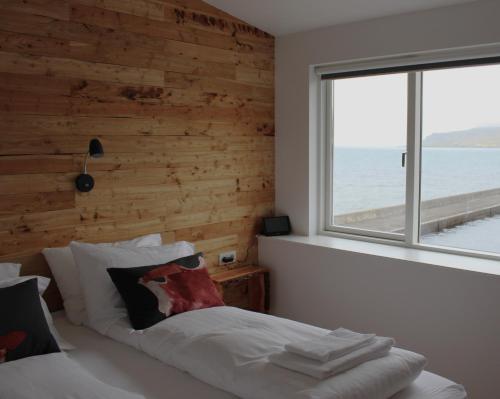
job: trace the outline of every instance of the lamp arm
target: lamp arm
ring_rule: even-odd
[[[83,173],[86,174],[87,174],[87,164],[89,157],[89,152],[87,152],[85,158],[84,164],[84,168]]]

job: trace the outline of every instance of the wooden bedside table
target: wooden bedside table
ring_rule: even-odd
[[[226,305],[264,313],[267,313],[269,309],[269,269],[257,266],[245,266],[227,271],[210,275],[221,294]]]

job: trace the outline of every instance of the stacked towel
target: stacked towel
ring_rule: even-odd
[[[318,339],[287,344],[285,350],[270,355],[268,360],[272,363],[282,367],[287,368],[318,379],[324,379],[348,370],[368,361],[386,356],[394,344],[393,338],[377,337],[373,334],[360,334],[342,328]]]
[[[285,345],[285,349],[289,352],[293,353],[315,360],[326,362],[337,358],[369,344],[374,342],[375,334],[362,334],[343,328],[339,328],[324,336],[318,339],[303,340]]]

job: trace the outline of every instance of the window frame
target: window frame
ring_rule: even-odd
[[[319,234],[417,249],[456,255],[469,256],[495,260],[500,260],[500,253],[496,253],[436,245],[424,244],[420,242],[421,161],[422,153],[421,145],[422,139],[422,112],[423,70],[408,70],[407,111],[407,147],[405,213],[405,233],[400,234],[334,225],[332,215],[333,153],[333,87],[332,80],[322,80],[320,76],[338,73],[349,73],[349,71],[370,71],[387,69],[388,73],[398,73],[397,69],[399,65],[403,66],[442,62],[444,68],[469,66],[474,59],[478,60],[500,56],[500,44],[447,51],[440,53],[417,54],[366,60],[343,62],[331,65],[315,67],[315,71],[318,78],[319,122],[319,189],[320,206],[319,219]],[[389,68],[397,68],[393,72]],[[365,76],[375,73],[368,72]]]

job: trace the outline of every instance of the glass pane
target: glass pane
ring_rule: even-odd
[[[421,242],[427,244],[500,253],[500,66],[469,67],[423,72],[423,102],[421,202]]]
[[[405,225],[405,189],[406,173],[402,163],[402,158],[406,151],[407,111],[407,74],[389,74],[385,75],[356,78],[342,79],[333,82],[333,165],[332,204],[334,225],[390,233],[403,234]]]

